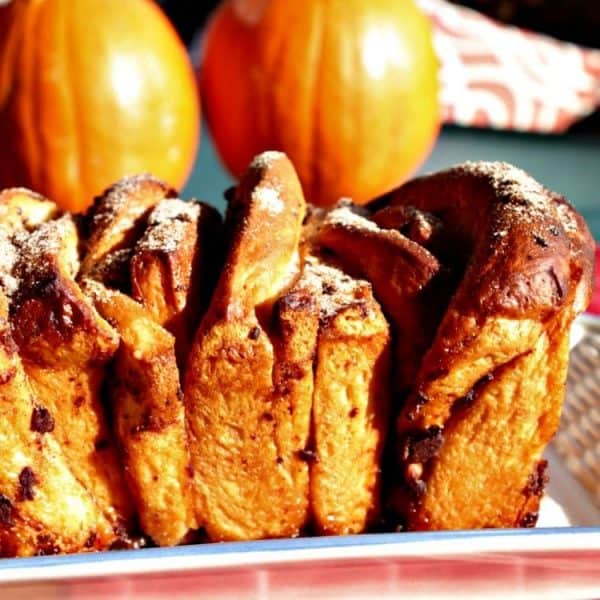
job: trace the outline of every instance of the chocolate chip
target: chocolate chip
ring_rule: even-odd
[[[527,484],[523,491],[526,496],[534,496],[541,497],[543,494],[545,486],[548,482],[549,478],[546,472],[548,464],[547,460],[540,460],[537,464],[533,472],[529,475]]]
[[[443,436],[442,429],[437,426],[430,426],[427,430],[415,432],[408,435],[405,440],[402,450],[402,456],[404,460],[413,463],[424,463],[437,455],[443,444]]]
[[[262,415],[262,417],[265,421],[269,421],[270,422],[274,420],[274,417],[272,413],[268,412],[264,412]]]
[[[109,550],[126,550],[143,548],[149,545],[148,539],[140,535],[130,536],[123,528],[119,533],[115,532],[119,538],[111,544]]]
[[[38,556],[42,556],[55,555],[61,552],[60,548],[55,544],[55,540],[52,536],[45,534],[39,534],[36,539],[36,543],[37,547],[36,554]]]
[[[42,406],[36,406],[33,410],[30,423],[30,429],[35,432],[42,433],[48,433],[53,431],[55,426],[54,420],[48,409]]]
[[[258,327],[253,327],[250,331],[248,335],[248,338],[252,340],[256,340],[260,337],[261,333],[261,329]]]
[[[322,291],[324,295],[333,295],[336,291],[336,287],[332,284],[327,282],[323,282],[322,285]]]
[[[284,460],[281,456],[277,456],[276,461],[278,465],[279,465],[283,464]]]
[[[309,464],[315,464],[319,462],[319,458],[315,451],[311,449],[306,448],[297,451],[297,456],[302,460]]]
[[[276,309],[279,313],[285,310],[304,310],[310,307],[314,304],[314,300],[307,292],[294,292],[285,295],[278,300],[276,304]]]
[[[33,500],[35,496],[35,492],[34,487],[37,483],[37,479],[32,469],[28,466],[23,468],[19,475],[19,488],[17,496],[17,500],[20,502]]]
[[[280,363],[279,373],[276,379],[275,390],[277,394],[284,395],[291,393],[291,383],[294,381],[301,380],[305,375],[305,369],[301,364],[293,362],[284,362],[286,361]]]
[[[349,412],[348,414],[349,418],[354,418],[358,415],[359,411],[357,407],[353,407]]]
[[[12,504],[8,498],[2,494],[0,494],[0,526],[10,527],[14,524],[13,519],[13,508]]]
[[[520,527],[525,528],[532,528],[536,525],[538,518],[538,512],[527,512],[522,518],[519,524]]]

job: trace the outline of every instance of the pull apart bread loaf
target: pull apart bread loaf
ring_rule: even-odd
[[[389,332],[385,320],[367,282],[352,279],[333,266],[324,265],[318,256],[300,256],[300,240],[306,207],[299,181],[288,159],[280,153],[266,153],[255,159],[232,197],[227,216],[228,254],[208,312],[201,324],[189,358],[184,387],[199,522],[212,540],[247,539],[298,535],[311,524],[318,532],[344,533],[361,532],[376,513],[378,498],[379,460],[383,442],[388,391],[387,381]]]
[[[451,529],[534,526],[545,480],[542,452],[558,427],[567,369],[570,324],[590,301],[594,243],[584,221],[564,199],[548,191],[523,172],[507,164],[464,164],[445,172],[416,179],[379,200],[362,214],[348,206],[338,207],[326,217],[319,233],[320,241],[371,281],[394,327],[396,350],[395,386],[400,398],[390,470],[391,504],[408,529]],[[372,252],[368,260],[356,250],[362,238]]]
[[[50,201],[20,188],[0,193],[0,557],[135,547],[144,539],[159,545],[319,534],[347,534],[382,528],[431,529],[533,526],[545,480],[542,452],[558,426],[566,374],[570,324],[589,302],[594,243],[581,217],[564,201],[512,166],[486,163],[470,164],[415,180],[360,209],[345,200],[329,211],[307,207],[296,173],[284,154],[270,151],[254,159],[236,189],[230,191],[224,228],[216,211],[203,203],[180,201],[173,190],[149,176],[129,177],[109,188],[82,217],[64,214]]]

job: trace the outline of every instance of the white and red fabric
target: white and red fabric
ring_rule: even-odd
[[[451,4],[443,0],[416,0],[434,24],[434,42],[441,65],[441,101],[444,121],[461,125],[546,133],[559,133],[600,106],[600,51],[558,41],[546,36],[501,24],[473,10]]]

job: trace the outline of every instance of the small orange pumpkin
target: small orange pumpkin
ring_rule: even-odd
[[[437,63],[432,46],[430,24],[410,0],[227,0],[217,10],[206,33],[200,76],[201,92],[207,119],[218,150],[224,163],[235,176],[239,176],[251,158],[261,150],[284,150],[295,163],[309,201],[327,206],[343,196],[351,196],[356,202],[363,203],[395,186],[409,175],[426,157],[438,133],[439,119]]]
[[[176,33],[162,12],[150,0],[14,0],[0,10],[0,188],[19,185],[30,187],[48,196],[69,210],[81,210],[105,187],[126,174],[149,171],[176,187],[183,185],[194,160],[199,140],[199,101],[192,65]]]

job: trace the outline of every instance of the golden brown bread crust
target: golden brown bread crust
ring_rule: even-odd
[[[312,526],[323,534],[362,532],[377,515],[379,500],[379,461],[385,433],[389,388],[388,325],[366,282],[356,281],[333,266],[323,264],[315,257],[305,257],[308,263],[298,266],[299,239],[305,204],[293,168],[282,155],[272,153],[258,158],[251,166],[232,199],[228,215],[230,246],[223,273],[193,348],[187,372],[185,390],[200,521],[211,539],[241,539],[298,535],[312,516]]]
[[[304,221],[305,203],[293,168],[280,152],[258,156],[230,200],[226,262],[182,373],[191,336],[213,290],[206,257],[220,265],[218,217],[202,205],[181,203],[166,186],[147,177],[125,179],[98,200],[78,230],[91,235],[84,249],[72,218],[60,215],[53,203],[21,189],[0,193],[0,476],[0,556],[107,548],[133,522],[123,465],[141,527],[161,545],[180,543],[200,524],[211,540],[293,536],[308,530],[326,534],[363,532],[378,517],[381,457],[391,390],[389,378],[390,332],[378,301],[392,324],[398,420],[384,479],[395,480],[390,500],[409,529],[442,529],[534,525],[545,479],[541,452],[559,424],[571,321],[589,302],[594,243],[581,218],[563,199],[541,187],[522,172],[503,164],[469,164],[411,182],[364,209],[345,203],[330,211],[313,211]],[[114,404],[108,424],[102,401]],[[116,429],[120,447],[112,445],[110,427]],[[69,509],[58,510],[64,491]],[[179,378],[183,377],[185,396],[182,405]],[[80,249],[87,250],[80,270]]]
[[[160,545],[174,545],[184,540],[189,531],[196,528],[192,495],[190,460],[185,424],[185,418],[175,354],[175,339],[152,319],[144,307],[120,292],[109,290],[97,282],[87,281],[85,288],[100,313],[120,335],[120,346],[114,360],[110,377],[110,392],[114,427],[118,438],[126,473],[135,502],[142,530]]]
[[[186,202],[176,199],[166,199],[158,203],[149,215],[144,233],[135,245],[130,263],[131,283],[131,294],[134,299],[143,304],[158,324],[162,325],[176,337],[178,363],[183,370],[195,332],[210,300],[217,274],[221,266],[221,217],[214,208],[200,202]]]
[[[16,264],[18,253],[15,243],[15,236],[24,236],[27,232],[31,231],[41,224],[59,216],[60,212],[56,204],[35,193],[23,188],[11,188],[0,192],[0,286],[3,292],[9,296],[15,292],[18,284],[13,272]]]
[[[54,436],[54,416],[33,393],[11,335],[8,314],[8,299],[0,292],[0,557],[25,556],[94,550],[108,547],[115,538],[114,530],[86,489],[73,476],[60,445]]]
[[[396,339],[395,344],[394,377],[396,391],[402,395],[411,385],[418,369],[421,357],[431,342],[435,331],[438,307],[433,298],[439,287],[435,285],[440,275],[441,266],[438,260],[425,248],[401,234],[395,229],[381,227],[376,224],[377,214],[372,217],[368,212],[343,202],[328,214],[314,237],[321,246],[333,251],[350,271],[364,277],[372,284],[377,297],[394,326]]]
[[[127,176],[109,188],[100,196],[95,199],[94,203],[88,210],[83,221],[84,236],[86,240],[84,256],[81,267],[81,277],[95,279],[104,283],[112,276],[114,270],[119,270],[122,266],[119,260],[124,255],[129,260],[132,246],[140,236],[145,226],[149,212],[164,198],[176,198],[176,192],[165,184],[149,175]],[[117,265],[113,264],[116,259]]]
[[[71,471],[92,495],[103,514],[117,528],[128,523],[132,514],[131,505],[102,403],[101,390],[106,362],[111,359],[118,347],[118,336],[110,326],[101,318],[75,281],[79,264],[77,230],[71,217],[66,215],[57,220],[45,223],[18,242],[19,256],[15,269],[18,285],[11,306],[11,321],[13,333],[25,370],[37,397],[44,399],[44,403],[54,417],[56,438],[61,445]]]
[[[23,188],[11,188],[0,192],[0,222],[2,227],[12,233],[21,230],[25,230],[30,231],[45,222],[58,217],[60,212],[56,204],[40,195]]]
[[[314,528],[318,533],[340,535],[363,532],[379,516],[380,461],[387,428],[390,391],[389,368],[389,327],[367,281],[354,279],[334,266],[326,264],[315,257],[309,257],[297,287],[306,296],[314,298],[319,310],[319,326],[314,368],[310,452],[304,454],[310,465],[310,503]]]
[[[458,247],[468,258],[462,278],[441,321],[434,340],[424,356],[412,391],[397,423],[400,467],[404,475],[404,491],[397,496],[409,528],[452,528],[532,525],[538,497],[528,493],[528,476],[535,471],[543,449],[557,428],[564,389],[570,323],[590,300],[593,241],[585,225],[569,205],[518,169],[501,163],[464,164],[448,171],[412,181],[385,198],[391,205],[410,206],[434,214],[445,225],[449,252]]]
[[[298,246],[305,204],[298,179],[288,159],[279,152],[260,155],[249,167],[229,206],[227,221],[230,243],[223,270],[209,309],[201,324],[190,354],[184,388],[199,520],[212,540],[247,539],[298,535],[306,520],[307,488],[307,469],[299,464],[297,443],[307,440],[311,385],[302,379],[309,375],[303,370],[296,373],[298,381],[291,389],[273,384],[278,342],[270,331],[274,302],[290,286],[298,271]],[[311,338],[294,328],[287,335],[300,337],[296,362],[312,355]],[[291,411],[281,409],[289,404]]]

